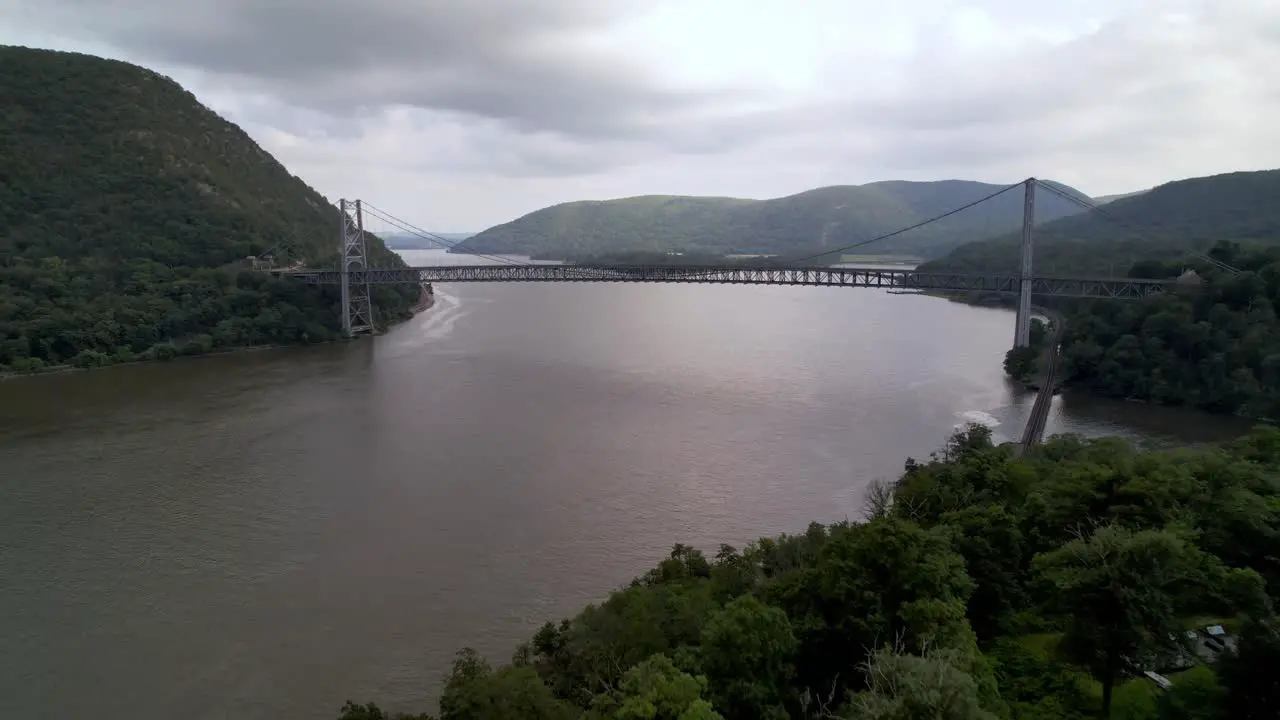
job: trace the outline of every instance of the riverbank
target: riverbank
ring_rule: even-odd
[[[430,283],[423,283],[420,290],[420,295],[418,303],[410,307],[410,312],[415,316],[433,307],[435,302],[434,289]]]
[[[163,352],[153,348],[149,357],[144,353],[135,358],[124,360],[110,358],[110,362],[85,366],[70,364],[51,365],[25,371],[0,371],[0,381],[47,375],[54,375],[155,362],[168,362],[190,358],[274,350],[292,347],[322,345],[339,342],[347,342],[352,338],[337,338],[332,340],[313,342],[243,346],[211,349],[198,352],[185,352],[180,345],[172,344]],[[409,308],[410,316],[372,334],[380,335],[423,312],[432,308],[435,303],[434,289],[430,283],[423,283],[418,302]]]
[[[27,371],[0,371],[0,382],[40,376],[57,375],[160,362],[170,362],[205,357],[259,352],[297,347],[325,345],[352,341],[357,338],[338,338],[316,342],[255,345],[212,349],[195,353],[185,353],[177,351],[173,355],[148,357],[142,356],[128,360],[115,360],[109,363],[82,367],[70,364],[50,365]],[[417,304],[409,308],[411,316],[391,325],[372,334],[381,335],[433,307],[435,303],[434,293],[429,284],[422,293]]]
[[[221,348],[198,353],[177,355],[170,357],[140,357],[136,359],[113,362],[109,364],[85,367],[80,367],[68,364],[52,365],[29,371],[21,372],[8,371],[0,372],[0,382],[32,377],[85,372],[110,368],[131,366],[164,362],[168,363],[197,358],[252,353],[296,347],[325,345],[349,341],[341,338],[319,342],[292,344],[274,344]]]

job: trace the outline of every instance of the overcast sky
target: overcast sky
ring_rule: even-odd
[[[1030,175],[1068,183],[1094,196],[1143,188],[1168,180],[1235,170],[1280,167],[1280,11],[1279,0],[897,0],[0,0],[0,43],[83,51],[141,63],[175,78],[213,108],[236,122],[285,164],[330,198],[362,198],[433,231],[478,230],[556,202],[660,193],[773,197],[831,184],[960,178],[1010,184]]]

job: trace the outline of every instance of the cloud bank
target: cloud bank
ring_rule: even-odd
[[[1280,166],[1280,86],[1266,69],[1280,66],[1280,5],[1270,0],[1089,0],[1053,5],[997,0],[927,0],[897,4],[840,0],[473,0],[368,0],[361,4],[314,0],[40,0],[0,0],[0,42],[91,52],[144,64],[172,76],[243,127],[294,171],[330,196],[362,197],[436,231],[481,229],[555,202],[655,193],[776,196],[826,184],[957,177],[1004,183],[1032,175],[1064,181],[1092,194],[1128,191],[1187,176]]]

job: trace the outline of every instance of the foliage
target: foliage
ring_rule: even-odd
[[[1160,720],[1224,720],[1228,717],[1225,709],[1226,692],[1212,669],[1208,667],[1201,666],[1184,673],[1175,680],[1168,694],[1164,696],[1161,702]]]
[[[997,716],[984,708],[977,684],[956,660],[956,651],[948,651],[917,656],[880,650],[874,653],[867,663],[868,689],[853,696],[848,709],[840,714],[849,720],[913,720],[917,718],[945,718],[949,720],[996,720]]]
[[[160,359],[238,346],[325,341],[340,334],[336,290],[271,278],[246,267],[246,256],[273,255],[277,263],[305,262],[317,266],[336,263],[338,212],[328,201],[286,170],[236,126],[222,119],[169,79],[134,65],[69,53],[0,46],[0,240],[0,370],[29,371],[62,364],[90,367],[137,359]],[[418,290],[409,288],[378,288],[375,301],[381,325],[406,317]],[[402,263],[371,235],[372,262],[382,266]]]
[[[1035,263],[1038,273],[1052,275],[1119,276],[1136,263],[1145,260],[1170,261],[1186,255],[1188,250],[1204,252],[1221,240],[1272,243],[1280,241],[1280,207],[1273,200],[1280,192],[1280,169],[1254,172],[1238,172],[1171,182],[1139,194],[1117,198],[1100,210],[1046,222],[1035,229]],[[946,256],[922,266],[921,270],[967,272],[990,272],[1011,271],[1019,266],[1020,236],[1013,234],[998,236],[995,231],[987,239],[963,245]],[[1042,200],[1060,198],[1041,189],[1036,196],[1038,218]]]
[[[1079,720],[1108,711],[1115,718],[1275,718],[1280,648],[1272,606],[1280,579],[1280,429],[1264,428],[1226,446],[1194,450],[1141,451],[1122,440],[1058,436],[1021,457],[992,444],[990,430],[974,425],[959,431],[929,460],[908,460],[901,478],[882,489],[866,522],[812,525],[802,534],[760,539],[741,549],[723,545],[713,558],[680,544],[655,568],[573,618],[545,625],[498,671],[470,651],[460,654],[441,700],[441,720],[502,716],[515,707],[532,717],[633,718],[1008,718],[1012,720]],[[1166,672],[1187,628],[1203,626],[1206,617],[1242,619],[1244,629],[1238,657],[1228,656],[1215,671],[1173,672],[1167,695],[1140,673],[1147,668]]]
[[[1222,664],[1220,679],[1226,691],[1226,715],[1234,720],[1262,720],[1280,717],[1280,662],[1280,633],[1273,622],[1254,620],[1242,627],[1239,647],[1236,653],[1229,655]]]
[[[1025,379],[1033,375],[1037,371],[1040,349],[1030,346],[1016,346],[1007,351],[1003,365],[1003,369],[1009,377],[1017,379]]]
[[[1195,610],[1194,594],[1208,586],[1203,570],[1209,559],[1176,533],[1164,530],[1134,530],[1109,523],[1035,559],[1033,566],[1052,584],[1054,601],[1063,615],[1069,617],[1061,645],[1065,656],[1088,670],[1102,684],[1102,714],[1109,717],[1114,687],[1122,672],[1141,667],[1159,667],[1162,652],[1171,656],[1181,649],[1177,642],[1183,637],[1180,617]]]
[[[1014,347],[1007,351],[1003,365],[1005,373],[1011,378],[1024,381],[1030,379],[1038,370],[1041,356],[1045,350],[1049,336],[1048,329],[1043,322],[1036,318],[1031,318],[1028,346]]]
[[[555,698],[550,690],[532,669],[526,666],[510,666],[494,670],[472,650],[464,649],[457,654],[440,701],[440,720],[559,720],[571,718],[575,715],[567,704]]]
[[[598,695],[594,698],[586,715],[587,720],[724,720],[703,696],[706,686],[706,678],[692,676],[677,669],[670,659],[660,654],[651,657],[627,671],[622,678],[618,690]]]
[[[735,599],[709,620],[703,630],[700,644],[702,667],[716,687],[716,703],[732,717],[745,719],[786,717],[784,704],[793,672],[791,661],[797,645],[788,617],[781,609],[766,605],[753,595],[744,595]]]
[[[412,715],[403,713],[389,714],[384,711],[374,703],[369,703],[362,705],[349,701],[343,706],[337,720],[435,720],[434,716],[426,714]]]
[[[831,186],[771,200],[675,196],[645,196],[603,201],[572,202],[549,207],[479,233],[458,246],[460,251],[511,253],[562,259],[617,253],[687,251],[721,256],[736,253],[807,255],[871,239],[955,209],[998,191],[1001,186],[965,181],[950,180],[937,182],[880,182],[857,186]],[[972,209],[868,247],[870,252],[935,258],[960,244],[1021,227],[1023,202],[1019,193],[1008,192]],[[1078,212],[1078,205],[1057,197],[1047,197],[1038,206],[1039,217],[1045,221]],[[838,254],[814,260],[815,264],[839,262]],[[1057,186],[1074,197],[1086,197],[1069,187]]]
[[[992,643],[989,654],[995,664],[997,681],[1003,699],[1009,708],[1011,720],[1083,720],[1096,714],[1077,674],[1063,671],[1062,663],[1050,653],[1033,651],[1024,638],[1004,637]]]
[[[1068,319],[1063,352],[1071,383],[1098,394],[1263,418],[1280,418],[1280,319],[1280,246],[1261,247],[1223,244],[1216,247],[1212,255],[1242,271],[1235,275],[1196,261],[1162,263],[1147,262],[1135,267],[1135,272],[1150,277],[1178,276],[1187,266],[1196,269],[1200,282],[1181,285],[1176,291],[1137,301],[1097,301],[1077,308]]]

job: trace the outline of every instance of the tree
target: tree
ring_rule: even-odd
[[[1197,583],[1205,580],[1202,570],[1206,563],[1203,553],[1175,532],[1163,530],[1135,531],[1109,524],[1058,549],[1035,558],[1034,565],[1055,588],[1057,609],[1069,618],[1061,647],[1069,659],[1084,666],[1102,685],[1102,717],[1109,719],[1114,686],[1123,671],[1144,668],[1146,662],[1178,650],[1183,628],[1178,613],[1186,608]]]
[[[1006,352],[1003,367],[1006,374],[1011,378],[1018,380],[1024,380],[1030,377],[1036,370],[1038,364],[1039,350],[1028,346],[1021,346],[1012,348]]]
[[[570,706],[556,699],[533,668],[527,666],[505,667],[495,671],[470,648],[458,652],[440,700],[440,720],[571,720],[574,715]]]
[[[1017,637],[1006,637],[993,643],[989,654],[996,666],[996,673],[1001,697],[1008,704],[1011,720],[1082,720],[1096,714],[1096,705],[1082,690],[1081,685],[1073,673],[1065,672],[1061,662],[1047,654],[1036,652],[1029,648]]]
[[[925,530],[914,523],[893,516],[832,531],[814,567],[783,578],[767,589],[765,600],[786,610],[801,642],[796,660],[799,686],[820,693],[835,684],[837,689],[845,687],[856,670],[856,660],[870,647],[899,638],[907,650],[917,650],[930,645],[941,646],[963,645],[972,641],[972,633],[965,619],[965,602],[973,586],[964,569],[964,559],[949,545],[950,533],[944,529]]]
[[[784,705],[793,671],[791,660],[797,646],[788,618],[781,609],[767,606],[750,594],[736,599],[709,620],[703,631],[701,643],[702,666],[710,682],[716,705],[732,717],[746,720],[788,717]]]
[[[967,616],[978,637],[984,639],[994,638],[1010,627],[1014,613],[1026,606],[1027,597],[1023,587],[1024,544],[1017,518],[1002,505],[976,505],[957,511],[953,511],[942,516],[942,524],[955,530],[952,545],[964,559],[967,573],[974,583],[974,590],[969,598]]]
[[[1226,720],[1227,716],[1225,710],[1226,693],[1212,669],[1201,666],[1192,669],[1178,678],[1160,701],[1160,720]]]
[[[1232,720],[1270,720],[1280,716],[1280,664],[1280,633],[1275,618],[1250,620],[1241,630],[1238,650],[1224,658],[1221,664],[1220,679],[1227,693],[1225,706]]]
[[[848,720],[997,720],[997,715],[983,708],[978,683],[961,669],[963,652],[956,650],[944,650],[929,652],[922,656],[911,655],[882,650],[871,655],[865,666],[868,682],[868,689],[853,696],[847,709],[838,714]]]
[[[362,705],[349,701],[341,709],[338,720],[435,720],[434,716],[427,714],[412,715],[401,713],[393,715],[387,713],[373,702]]]
[[[594,699],[587,715],[588,720],[724,720],[703,696],[707,684],[706,679],[682,672],[664,655],[655,655],[629,670],[624,676],[618,690],[598,696]]]

